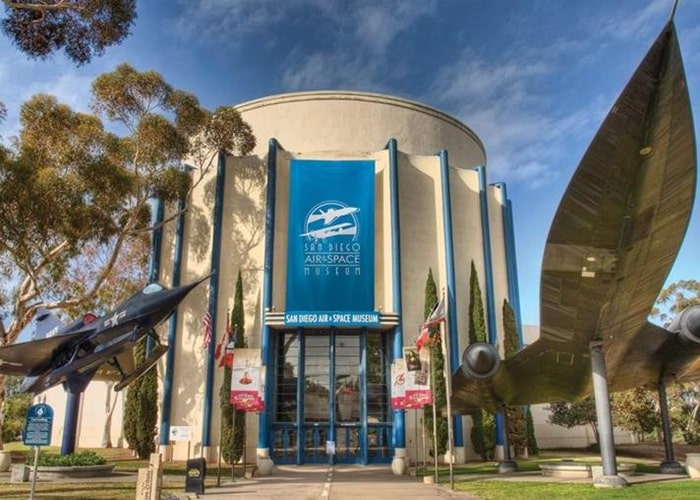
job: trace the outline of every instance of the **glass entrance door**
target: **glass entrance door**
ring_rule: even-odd
[[[329,329],[308,331],[298,330],[281,332],[277,335],[273,437],[272,457],[276,463],[362,463],[390,461],[391,431],[388,384],[390,359],[387,334],[377,331]]]
[[[333,419],[334,427],[333,440],[335,444],[335,461],[339,463],[364,463],[363,456],[360,449],[362,430],[362,409],[365,399],[360,397],[361,393],[362,381],[360,376],[361,362],[361,335],[337,334],[334,337],[335,354],[334,375],[334,412]]]
[[[323,463],[328,462],[326,441],[331,441],[331,417],[332,387],[330,383],[331,377],[331,337],[326,331],[304,335],[303,341],[303,392],[300,396],[303,403],[302,423],[300,427],[303,437],[302,463]]]

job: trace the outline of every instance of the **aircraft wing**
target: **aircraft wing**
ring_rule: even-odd
[[[602,341],[611,391],[657,383],[692,364],[695,347],[674,346],[676,336],[647,322],[647,317],[675,259],[687,227],[695,193],[696,175],[696,150],[690,102],[673,21],[669,22],[652,46],[599,129],[568,186],[553,221],[545,247],[540,286],[541,338],[510,359],[506,360],[489,380],[476,380],[461,370],[454,374],[452,406],[459,413],[478,406],[494,410],[503,404],[523,404],[576,399],[591,393],[590,342]],[[684,371],[685,377],[700,378],[700,368]],[[489,396],[473,397],[488,387]],[[678,355],[684,360],[678,367]],[[471,386],[482,386],[477,392]]]
[[[27,375],[35,369],[45,366],[48,367],[56,351],[60,350],[62,346],[79,342],[88,337],[94,330],[94,328],[89,328],[66,334],[4,346],[0,348],[0,373],[11,375]]]

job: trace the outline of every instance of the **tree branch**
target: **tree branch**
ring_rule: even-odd
[[[19,10],[30,10],[42,12],[48,11],[71,10],[69,9],[81,10],[84,8],[79,1],[77,2],[72,2],[69,0],[57,0],[53,3],[49,3],[41,0],[34,2],[16,3],[11,0],[2,0],[5,5],[12,9]]]

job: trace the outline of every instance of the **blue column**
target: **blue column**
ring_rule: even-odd
[[[61,456],[74,453],[77,435],[77,428],[80,410],[80,404],[83,393],[95,374],[96,368],[84,373],[70,375],[64,383],[64,388],[67,394],[66,411],[64,418],[64,430],[60,453]]]
[[[447,310],[449,328],[448,332],[450,349],[448,362],[450,375],[459,369],[460,363],[459,341],[455,293],[456,286],[455,279],[451,208],[451,202],[449,178],[449,167],[447,151],[443,150],[439,153],[440,160],[444,240],[445,247]],[[453,416],[454,446],[459,447],[464,446],[463,439],[463,434],[462,418],[458,416]]]
[[[153,223],[155,228],[152,235],[149,265],[149,283],[157,282],[159,277],[161,260],[162,240],[162,227],[164,216],[164,203],[159,199],[153,199],[153,207],[155,211],[155,218]]]
[[[502,190],[502,213],[507,275],[508,289],[508,300],[514,312],[518,339],[518,347],[522,349],[523,343],[523,338],[519,292],[517,263],[514,231],[513,216],[511,200],[508,199],[506,182],[499,182],[492,185]]]
[[[492,259],[492,254],[490,242],[490,228],[487,189],[486,170],[484,166],[479,166],[474,169],[478,172],[479,184],[480,210],[482,230],[482,243],[484,258],[486,301],[489,343],[498,349],[497,340],[496,311],[494,289]],[[496,445],[503,446],[503,423],[501,414],[495,414],[496,440]]]
[[[387,145],[389,153],[389,171],[391,223],[392,259],[392,283],[393,309],[398,317],[398,323],[394,331],[392,351],[392,360],[403,358],[402,308],[401,256],[400,225],[399,196],[397,140],[392,138]],[[393,410],[393,448],[405,448],[405,410]]]
[[[277,142],[274,138],[269,140],[268,155],[265,224],[264,274],[263,281],[262,302],[264,318],[266,312],[271,310],[272,304],[272,292],[273,282],[272,278],[274,254],[274,235],[276,196],[276,170]],[[270,435],[271,415],[274,375],[274,356],[272,351],[271,330],[264,319],[261,334],[261,355],[263,365],[267,367],[264,397],[265,405],[265,410],[259,414],[258,449],[270,449]]]
[[[206,353],[206,374],[202,439],[202,447],[208,447],[211,443],[211,420],[213,393],[214,371],[214,354],[216,342],[216,335],[218,294],[220,259],[221,255],[222,223],[224,198],[226,153],[220,150],[218,157],[216,184],[215,191],[212,246],[210,271],[211,273],[209,295],[208,310],[211,317],[212,330],[212,338]]]
[[[155,217],[153,223],[155,228],[152,234],[149,264],[149,283],[153,283],[158,281],[160,270],[162,246],[162,227],[164,216],[164,204],[161,199],[155,198],[152,204],[155,211]],[[146,359],[150,354],[153,347],[153,340],[149,335],[146,339]]]
[[[166,356],[165,372],[163,382],[163,402],[161,412],[161,419],[159,441],[159,445],[165,446],[169,444],[170,419],[172,406],[172,383],[174,375],[175,363],[175,357],[178,323],[177,311],[169,318],[167,341],[169,347]],[[172,275],[172,287],[180,287],[183,250],[184,226],[185,218],[184,214],[185,206],[185,201],[181,198],[178,202],[177,208],[179,215],[176,222],[174,247],[174,259]]]

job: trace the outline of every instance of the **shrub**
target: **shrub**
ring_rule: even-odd
[[[86,466],[103,465],[107,462],[104,458],[92,451],[82,451],[76,453],[64,455],[44,454],[45,455],[39,454],[38,466],[53,467]],[[33,465],[33,456],[26,459],[28,465]]]

